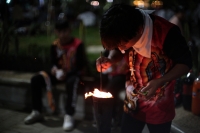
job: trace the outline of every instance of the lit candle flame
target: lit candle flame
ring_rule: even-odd
[[[86,93],[85,94],[85,99],[90,96],[92,96],[100,98],[113,98],[112,94],[109,92],[107,92],[99,91],[96,87],[93,92],[92,94],[92,92]]]

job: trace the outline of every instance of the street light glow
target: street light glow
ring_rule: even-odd
[[[133,1],[133,4],[138,7],[143,8],[144,8],[144,1],[140,0],[137,0]]]
[[[91,1],[91,5],[95,6],[99,6],[99,2],[97,1]]]
[[[12,0],[6,0],[6,2],[8,5],[11,1]]]
[[[112,0],[107,0],[108,3],[112,3],[114,1]]]

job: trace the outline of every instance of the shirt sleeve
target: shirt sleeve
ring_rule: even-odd
[[[174,65],[177,64],[183,64],[187,65],[191,70],[192,66],[192,58],[190,50],[185,39],[182,35],[180,30],[177,26],[173,26],[175,27],[171,28],[167,35],[163,46],[163,50],[166,55],[173,61]]]

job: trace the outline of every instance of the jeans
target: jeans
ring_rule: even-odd
[[[121,127],[121,133],[142,133],[143,127],[144,129],[144,127],[146,123],[150,133],[170,133],[171,125],[172,121],[160,124],[152,124],[143,122],[136,119],[132,117],[126,113],[123,113],[123,115]]]
[[[79,80],[78,76],[74,75],[71,76],[66,78],[68,79],[65,80],[65,84],[67,96],[66,101],[66,105],[65,109],[66,113],[67,114],[72,116],[75,112],[75,108],[77,97],[77,92],[79,81]],[[33,110],[38,110],[36,111],[42,112],[42,98],[43,90],[46,86],[45,80],[42,75],[38,74],[31,78],[31,86],[32,100],[32,104]],[[54,76],[49,73],[48,74],[51,80],[52,85],[54,85],[58,83],[57,79]]]

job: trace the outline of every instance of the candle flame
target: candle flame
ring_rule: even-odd
[[[109,92],[107,92],[99,91],[96,87],[93,92],[85,93],[85,99],[90,96],[92,96],[100,98],[113,98],[112,94]]]

